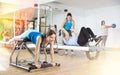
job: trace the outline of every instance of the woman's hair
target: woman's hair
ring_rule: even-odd
[[[71,16],[72,18],[72,14],[70,12],[66,14],[68,15],[66,16]]]
[[[56,35],[56,32],[53,30],[49,30],[45,35],[45,39],[47,35],[48,36],[52,36],[50,35],[54,34]]]
[[[105,21],[103,19],[101,22],[101,25],[104,25],[105,23]]]

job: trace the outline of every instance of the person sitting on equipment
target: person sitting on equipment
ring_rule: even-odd
[[[42,66],[38,63],[38,59],[39,55],[38,57],[39,53],[38,55],[40,48],[41,47],[46,47],[49,43],[50,45],[50,53],[51,63],[54,67],[55,66],[54,57],[54,51],[53,47],[56,35],[55,31],[51,30],[48,31],[45,35],[40,33],[41,32],[39,32],[35,30],[28,30],[26,31],[22,34],[18,36],[16,36],[7,42],[10,43],[11,43],[15,41],[22,40],[23,42],[24,39],[28,39],[29,40],[35,44],[36,44],[35,51],[35,65],[38,69],[39,68]]]
[[[75,22],[73,18],[72,19],[72,15],[69,11],[69,14],[68,12],[66,18],[62,23],[62,29],[59,30],[59,36],[61,36],[61,31],[63,31],[63,30],[68,32],[70,37],[71,35],[72,37],[71,30],[72,28],[73,30],[75,26]]]
[[[79,36],[77,32],[74,31],[76,30],[72,30],[75,34],[76,35],[72,37],[70,36],[69,36],[68,32],[67,32],[63,30],[64,34],[65,32],[65,37],[63,39],[63,43],[66,45],[79,46],[85,46],[86,44],[89,40],[89,39],[93,38],[92,39],[96,41],[100,38],[96,38],[96,36],[90,28],[88,28],[82,27],[80,31]]]

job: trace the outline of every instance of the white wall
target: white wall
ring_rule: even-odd
[[[118,28],[112,29],[113,28],[109,29],[109,34],[108,39],[106,45],[108,47],[120,48],[120,40],[119,42],[120,38],[120,6],[111,6],[113,7],[108,7],[96,9],[90,10],[86,10],[85,13],[86,16],[85,17],[86,25],[90,26],[94,30],[96,34],[100,35],[101,29],[101,20],[105,20],[107,25],[110,25],[114,23],[118,26],[116,27]]]
[[[82,26],[84,26],[92,28],[92,30],[96,33],[94,34],[100,35],[101,31],[101,20],[105,20],[107,25],[113,24],[113,23],[117,24],[117,28],[113,29],[109,29],[109,34],[106,46],[108,47],[119,48],[120,48],[120,40],[119,42],[120,38],[120,14],[119,15],[120,11],[120,6],[116,6],[110,7],[101,8],[86,10],[81,9],[68,6],[60,6],[60,9],[62,9],[61,13],[60,11],[58,12],[54,12],[53,23],[57,24],[59,30],[61,27],[62,21],[65,19],[66,15],[66,13],[62,11],[64,11],[64,8],[68,8],[68,11],[72,13],[73,17],[73,20],[74,18],[76,25],[75,23],[75,28],[78,32]]]
[[[80,27],[84,25],[84,19],[83,21],[84,15],[83,9],[75,8],[73,8],[69,6],[70,7],[66,6],[61,6],[60,10],[62,11],[58,12],[54,12],[54,13],[53,17],[54,16],[53,20],[54,22],[53,23],[57,24],[59,30],[61,27],[61,25],[64,19],[66,18],[67,12],[64,12],[64,9],[68,9],[69,10],[67,11],[72,13],[72,16],[75,21],[75,29],[77,29],[82,28]]]

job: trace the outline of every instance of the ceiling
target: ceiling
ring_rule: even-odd
[[[9,12],[18,10],[23,9],[29,7],[34,7],[35,2],[36,3],[40,3],[40,4],[48,2],[53,1],[52,4],[54,4],[59,5],[57,4],[62,5],[67,5],[73,7],[85,9],[89,9],[100,8],[112,6],[115,6],[120,5],[120,0],[0,0],[0,14],[3,14],[4,12],[4,14]]]
[[[52,1],[56,1],[54,0],[0,0],[0,14],[4,14],[7,13],[18,10],[27,8],[34,7],[34,4],[39,3],[40,4]]]
[[[113,6],[120,5],[120,0],[57,0],[56,3],[63,4],[75,7],[79,8],[88,9],[100,8],[105,7]]]
[[[53,1],[54,4],[61,4],[70,6],[84,9],[90,9],[99,8],[113,6],[120,5],[120,0],[0,0],[0,9],[3,9],[1,10],[0,10],[0,14],[4,8],[4,10],[7,9],[5,10],[11,9],[11,10],[15,8],[15,10],[17,6],[17,9],[28,7],[34,6],[35,3],[40,3],[40,4],[48,2]]]
[[[0,2],[0,14],[9,12],[17,9],[18,6],[16,4],[12,4]]]

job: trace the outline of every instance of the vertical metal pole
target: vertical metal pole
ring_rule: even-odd
[[[22,15],[20,13],[20,17],[19,22],[20,22],[19,29],[20,29],[19,36],[22,32],[22,27],[23,29],[22,24],[22,17],[21,19]]]
[[[46,30],[47,22],[47,7],[45,6],[44,5],[45,9],[45,32],[46,34]]]
[[[38,12],[37,17],[37,29],[39,32],[40,20],[40,5],[38,1],[38,9],[37,14]]]
[[[25,12],[25,29],[24,27],[25,31],[28,29],[27,24],[27,14]]]
[[[51,25],[53,25],[53,11],[52,7],[50,7],[51,13]],[[51,30],[51,27],[50,28]]]
[[[15,11],[13,14],[13,24],[14,34],[14,38],[15,36]]]

